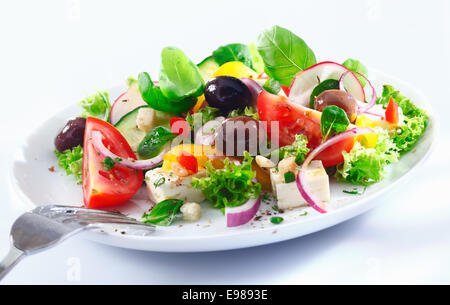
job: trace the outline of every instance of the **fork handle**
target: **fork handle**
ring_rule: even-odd
[[[0,263],[0,280],[1,280],[5,277],[8,272],[12,270],[12,269],[20,260],[20,259],[24,257],[25,253],[22,251],[18,249],[13,245],[11,245],[10,249],[7,255]]]

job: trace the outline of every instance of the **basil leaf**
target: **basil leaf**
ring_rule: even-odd
[[[142,221],[145,223],[150,223],[163,226],[167,226],[171,225],[183,202],[182,200],[174,199],[167,199],[160,202],[156,205],[155,205],[148,215],[146,212],[143,216]]]
[[[278,95],[278,94],[281,90],[281,87],[280,82],[272,78],[269,78],[264,84],[262,88],[266,91],[273,94]]]
[[[366,77],[367,77],[368,73],[368,71],[367,67],[358,60],[353,59],[349,58],[341,65],[345,66],[348,69],[352,71],[360,73]],[[366,80],[362,77],[358,75],[356,75],[363,88],[366,84]]]
[[[177,135],[173,134],[170,130],[162,126],[158,126],[151,130],[143,139],[139,145],[137,151],[141,158],[151,158],[156,157],[167,143],[174,139]]]
[[[212,55],[217,64],[222,65],[227,62],[235,61],[239,61],[243,63],[248,67],[252,68],[252,58],[249,47],[247,45],[238,43],[233,43],[235,44],[230,44],[220,47],[214,51]]]
[[[171,100],[181,100],[193,97],[197,97],[203,94],[204,84],[201,74],[198,68],[180,49],[173,47],[167,47],[162,50],[161,57],[160,79],[159,81],[162,94],[167,98]]]
[[[172,113],[182,113],[186,112],[192,108],[196,104],[197,100],[195,97],[187,98],[181,101],[173,101],[166,98],[162,93],[160,87],[155,86],[152,80],[147,72],[143,72],[138,75],[139,90],[144,101],[153,109],[165,112]]]
[[[350,123],[348,118],[344,110],[334,105],[325,107],[323,111],[321,117],[321,130],[323,138],[323,141],[326,141],[330,135],[335,135],[345,131]]]
[[[339,81],[334,79],[328,79],[323,81],[313,89],[313,90],[310,97],[310,108],[314,110],[314,102],[316,97],[326,90],[339,89]]]
[[[271,28],[266,30],[259,35],[257,43],[258,50],[265,64],[265,71],[270,77],[275,79],[285,86],[290,86],[296,73],[313,65],[316,64],[316,58],[313,52],[302,39],[286,29],[278,26],[274,26]]]

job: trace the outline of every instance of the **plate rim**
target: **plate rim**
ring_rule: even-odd
[[[411,83],[407,82],[376,69],[369,69],[369,72],[373,72],[381,78],[389,78],[394,82],[410,88],[420,99],[430,118],[430,123],[433,127],[429,135],[431,142],[423,157],[404,174],[385,187],[354,202],[328,213],[312,217],[301,222],[295,221],[268,227],[236,232],[231,227],[228,234],[218,233],[202,236],[195,235],[179,236],[157,236],[119,235],[102,232],[87,231],[83,234],[87,239],[104,244],[124,248],[161,252],[204,252],[237,249],[271,244],[307,235],[336,225],[366,212],[379,204],[374,199],[389,191],[395,186],[405,182],[412,177],[417,170],[427,161],[435,149],[439,135],[439,119],[426,95],[419,89]],[[233,238],[237,235],[244,239],[255,235],[270,234],[271,238],[255,239],[243,245],[230,246],[225,242],[222,247],[215,242],[215,246],[205,247],[189,247],[165,249],[158,247],[147,246],[149,242],[153,241],[161,243],[188,242],[196,242],[200,241],[205,244],[212,240]],[[34,208],[35,204],[21,189],[14,181],[13,166],[14,162],[22,152],[24,146],[34,132],[30,132],[18,142],[16,151],[13,155],[11,165],[8,171],[8,182],[10,190],[20,197],[18,199],[24,206],[20,209],[26,211],[25,206]],[[310,228],[299,233],[292,233],[297,226],[305,226]],[[277,234],[273,234],[274,230],[278,232],[285,229],[286,233],[280,238],[276,238]],[[75,106],[72,104],[59,110],[55,114]],[[48,120],[43,120],[36,126],[41,127]]]

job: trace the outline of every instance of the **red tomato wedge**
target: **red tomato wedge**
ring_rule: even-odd
[[[385,114],[386,121],[392,124],[398,124],[399,118],[399,114],[398,105],[391,96],[390,99],[390,100],[386,109]]]
[[[121,133],[110,124],[100,119],[88,117],[86,123],[84,142],[83,167],[83,191],[84,205],[88,208],[103,208],[118,205],[123,203],[130,199],[137,191],[143,183],[143,172],[121,166],[116,163],[109,172],[101,163],[105,160],[100,154],[96,152],[90,140],[90,134],[94,131],[99,131],[103,136],[103,144],[115,154],[124,158],[131,158],[136,159],[135,155],[128,143]]]
[[[171,132],[177,135],[181,135],[183,137],[188,137],[190,133],[190,126],[184,118],[174,117],[170,119],[170,126]]]
[[[322,138],[320,123],[321,113],[315,110],[291,103],[286,97],[271,94],[263,90],[258,97],[258,113],[261,121],[267,122],[267,130],[268,136],[271,140],[276,142],[277,137],[279,142],[280,147],[292,144],[294,142],[296,134],[302,134],[306,136],[308,140],[308,148],[313,149],[321,144]],[[342,163],[344,160],[342,153],[344,150],[348,152],[353,148],[354,142],[354,138],[350,138],[337,143],[321,152],[315,159],[321,160],[324,166],[333,166]],[[279,134],[272,134],[271,124],[275,122],[279,123]]]

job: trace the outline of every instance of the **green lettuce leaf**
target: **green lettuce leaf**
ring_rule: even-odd
[[[358,142],[356,142],[353,148],[349,153],[343,151],[344,162],[337,166],[337,170],[335,175],[338,181],[347,182],[353,184],[362,185],[366,186],[384,179],[386,173],[385,166],[391,163],[397,162],[399,157],[399,150],[390,137],[387,131],[381,128],[376,128],[375,130],[378,135],[378,140],[375,148],[366,148]]]
[[[377,103],[387,107],[391,96],[401,109],[404,116],[404,124],[396,129],[391,135],[393,141],[397,146],[402,154],[411,150],[415,145],[427,128],[429,117],[425,110],[418,107],[409,99],[400,93],[400,91],[395,90],[393,86],[388,85],[384,85],[382,94]]]
[[[84,109],[80,116],[85,118],[90,117],[95,117],[107,121],[109,120],[111,106],[109,102],[109,95],[107,91],[97,91],[96,93],[88,96],[78,104]]]
[[[82,179],[82,171],[83,149],[81,146],[77,146],[69,150],[67,150],[62,153],[55,149],[55,153],[58,158],[58,166],[64,169],[67,175],[73,175],[75,178],[77,183],[81,185]]]
[[[224,212],[225,207],[231,207],[240,206],[252,198],[258,198],[261,192],[261,185],[253,180],[257,174],[252,169],[251,163],[253,159],[246,151],[242,164],[238,165],[231,162],[226,157],[224,168],[219,170],[215,169],[209,160],[205,165],[208,177],[202,178],[193,178],[192,185],[194,188],[201,189],[206,198],[211,202],[214,208],[217,208]]]

